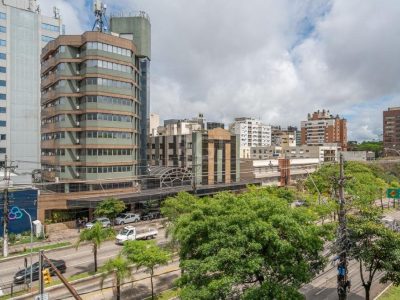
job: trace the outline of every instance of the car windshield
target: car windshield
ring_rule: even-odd
[[[121,230],[120,233],[122,235],[127,235],[128,234],[130,230],[125,228]]]
[[[121,214],[117,217],[122,218],[126,218],[127,215],[125,214]]]

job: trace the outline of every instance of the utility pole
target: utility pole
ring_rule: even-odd
[[[346,204],[344,192],[345,181],[346,179],[344,175],[344,163],[343,154],[340,154],[340,172],[338,181],[339,193],[339,219],[338,242],[338,248],[339,252],[338,257],[339,261],[338,265],[337,286],[338,295],[340,300],[347,300],[347,294],[350,289],[351,284],[348,278],[348,262],[347,253],[349,244],[347,231],[346,210],[345,204]]]
[[[43,271],[43,256],[44,252],[45,251],[41,250],[39,252],[39,291],[42,298],[43,296],[44,292],[44,288]]]
[[[8,256],[8,217],[9,211],[8,213],[9,201],[9,192],[8,190],[10,178],[10,174],[16,167],[11,165],[13,164],[12,163],[8,164],[8,158],[6,154],[3,168],[4,169],[4,173],[3,182],[5,183],[5,187],[3,191],[3,213],[4,211],[3,218],[3,256],[6,257]]]

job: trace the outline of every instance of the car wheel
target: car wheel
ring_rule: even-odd
[[[124,225],[125,224],[124,221],[121,221],[119,225]]]

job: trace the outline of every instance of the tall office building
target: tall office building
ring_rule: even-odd
[[[231,133],[239,135],[240,141],[240,158],[250,158],[250,148],[260,146],[271,146],[271,126],[263,124],[261,121],[253,118],[239,117],[241,118],[235,118],[235,122],[230,125],[230,129]]]
[[[4,157],[7,153],[9,159],[16,161],[18,173],[30,173],[35,169],[40,169],[40,55],[42,47],[55,38],[60,34],[62,23],[56,9],[54,17],[46,17],[41,15],[36,1],[28,0],[9,1],[5,0],[0,2],[0,161],[4,161]]]
[[[384,151],[386,156],[400,154],[400,107],[393,107],[388,109],[388,110],[383,112],[383,145],[385,149]],[[394,150],[388,150],[392,148]]]
[[[82,35],[64,35],[49,43],[42,51],[42,137],[42,176],[44,180],[52,182],[63,181],[58,186],[60,192],[70,192],[130,188],[134,185],[137,174],[140,112],[139,89],[139,59],[136,55],[136,47],[132,40],[100,32],[86,32]]]
[[[301,145],[320,146],[326,144],[337,143],[341,150],[346,150],[347,146],[347,119],[341,119],[338,115],[334,116],[330,114],[329,110],[318,111],[312,114],[308,114],[308,120],[301,122]]]
[[[137,49],[136,54],[139,60],[140,88],[139,94],[140,108],[141,119],[140,117],[139,169],[139,174],[147,174],[147,169],[146,148],[147,144],[148,124],[147,120],[150,116],[150,71],[151,49],[151,26],[149,17],[145,12],[140,12],[137,14],[130,14],[120,13],[111,15],[110,22],[110,32],[119,34],[121,37],[132,40],[135,44]]]

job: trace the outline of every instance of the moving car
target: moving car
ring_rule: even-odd
[[[30,266],[25,269],[19,270],[14,276],[14,283],[17,284],[25,283],[25,277],[27,282],[30,282],[31,269]],[[64,260],[58,260],[50,259],[50,260],[61,273],[65,273],[67,268]],[[39,262],[37,262],[32,265],[32,281],[34,281],[39,279]],[[55,275],[55,270],[51,268],[49,264],[45,261],[44,261],[43,265],[43,269],[49,269],[51,275]]]
[[[141,240],[152,239],[156,237],[158,233],[157,229],[153,228],[137,229],[135,227],[131,226],[125,226],[118,234],[116,237],[116,244],[118,244],[122,245],[125,241],[132,240]]]
[[[122,213],[124,214],[120,214],[115,220],[115,224],[117,225],[121,225],[129,223],[137,222],[140,221],[140,216],[139,214],[131,213]]]
[[[92,228],[96,222],[97,222],[101,223],[103,228],[107,227],[111,227],[111,223],[109,219],[105,217],[99,217],[94,219],[90,222],[89,222],[85,225],[87,229],[88,228]]]

